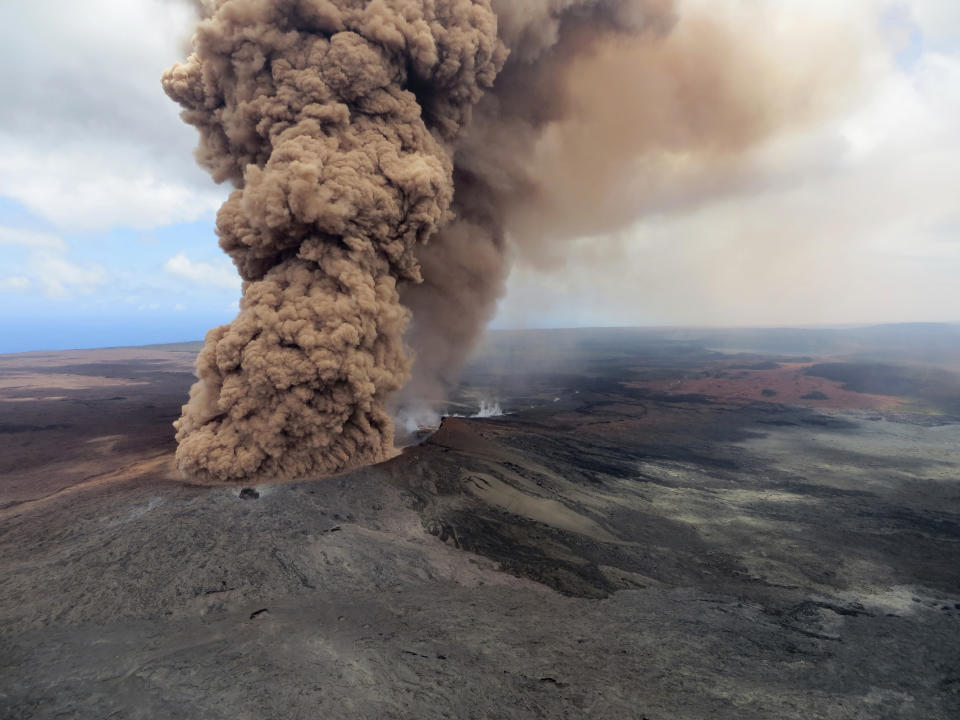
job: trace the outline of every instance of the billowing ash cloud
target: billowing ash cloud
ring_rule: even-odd
[[[689,186],[678,167],[723,168],[740,152],[798,114],[796,98],[729,35],[709,23],[678,24],[667,0],[203,0],[191,58],[164,74],[164,88],[202,135],[196,158],[215,178],[237,186],[217,217],[219,240],[245,280],[240,313],[231,324],[211,330],[197,364],[199,377],[177,426],[179,468],[202,482],[241,482],[329,473],[382,459],[394,448],[390,412],[414,411],[442,399],[502,295],[511,255],[549,258],[566,236],[621,227],[645,207],[643,181],[663,170],[665,185]],[[712,172],[698,172],[699,183],[710,186]]]
[[[494,80],[506,54],[496,35],[496,20],[488,4],[466,0],[423,2],[330,2],[326,0],[221,0],[196,30],[194,55],[164,74],[164,90],[185,108],[184,119],[201,130],[198,160],[218,181],[231,180],[237,187],[219,213],[217,225],[221,246],[234,260],[245,282],[239,316],[229,325],[211,330],[197,364],[198,378],[177,427],[179,468],[199,481],[241,481],[334,472],[347,466],[380,460],[392,450],[392,425],[384,404],[407,380],[410,364],[403,338],[410,314],[399,302],[398,284],[422,279],[414,248],[429,239],[449,217],[453,186],[449,142],[468,117],[470,107]]]
[[[546,269],[564,264],[566,242],[582,236],[612,233],[629,225],[644,212],[662,212],[691,205],[736,184],[746,165],[747,151],[773,134],[810,119],[838,100],[847,78],[856,73],[855,51],[845,37],[827,39],[821,28],[796,29],[786,40],[770,30],[776,23],[757,8],[679,15],[670,0],[492,0],[501,36],[511,53],[495,84],[475,106],[471,120],[454,142],[455,220],[417,252],[425,282],[401,288],[401,300],[414,311],[408,339],[417,357],[412,379],[394,401],[399,410],[415,418],[429,417],[430,407],[442,401],[502,296],[511,260],[518,259]],[[612,263],[604,268],[602,246],[596,267],[580,269],[586,275],[618,271]],[[808,48],[817,46],[820,56],[811,63]]]

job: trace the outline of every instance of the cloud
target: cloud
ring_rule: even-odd
[[[193,169],[185,170],[181,177],[163,171],[151,156],[151,146],[125,147],[122,141],[101,146],[95,143],[90,147],[71,147],[67,144],[48,149],[41,142],[35,145],[0,135],[0,194],[17,200],[33,213],[59,227],[77,231],[96,231],[118,226],[145,229],[191,221],[213,214],[226,194],[204,180],[193,182]],[[183,148],[189,158],[191,151]]]
[[[87,294],[107,282],[107,274],[103,268],[94,264],[81,265],[70,261],[63,257],[48,251],[41,251],[30,258],[29,264],[33,271],[35,281],[39,283],[50,298],[65,298],[76,292]]]
[[[164,271],[170,274],[204,286],[212,286],[239,291],[242,282],[233,267],[226,259],[215,264],[191,261],[184,253],[179,253],[164,264]]]
[[[93,0],[79,4],[70,0],[47,0],[42,3],[0,3],[0,41],[13,62],[0,64],[0,84],[4,89],[5,110],[0,116],[0,194],[21,201],[30,211],[67,230],[94,230],[120,226],[147,228],[209,216],[226,196],[192,161],[196,133],[179,120],[177,107],[163,94],[159,80],[163,70],[184,55],[183,43],[194,20],[188,3],[153,0],[119,3],[108,0]]]
[[[8,227],[0,227],[0,245],[15,245],[29,248],[62,251],[66,251],[66,245],[60,237],[52,234]]]
[[[8,276],[10,277],[0,278],[0,290],[5,292],[26,290],[30,288],[32,284],[29,278],[24,276]]]
[[[960,4],[953,0],[914,0],[908,4],[916,20],[925,36],[937,43],[944,41],[956,43],[960,33]]]
[[[76,292],[86,294],[107,281],[107,273],[99,265],[90,263],[79,264],[65,257],[69,250],[62,238],[53,234],[0,226],[0,246],[8,246],[20,249],[23,253],[20,261],[15,263],[12,257],[8,260],[9,266],[17,266],[21,273],[0,281],[0,290],[29,290],[35,285],[39,286],[49,298],[65,298]]]

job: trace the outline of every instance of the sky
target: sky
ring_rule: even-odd
[[[500,327],[623,325],[769,326],[960,320],[960,3],[955,0],[684,0],[719,12],[748,12],[752,2],[779,8],[778,23],[853,29],[860,72],[840,108],[773,138],[752,152],[750,178],[675,211],[660,209],[612,236],[578,238],[548,270],[518,262],[494,325]],[[241,282],[218,247],[214,230],[215,212],[227,193],[193,163],[196,132],[179,120],[177,107],[160,90],[162,70],[185,56],[194,19],[187,3],[174,0],[5,0],[0,6],[0,84],[4,97],[0,128],[0,352],[174,342],[201,339],[208,328],[231,320],[236,311]],[[826,67],[825,76],[845,69]]]

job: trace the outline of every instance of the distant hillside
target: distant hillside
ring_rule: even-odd
[[[919,363],[960,368],[960,324],[932,323],[905,323],[847,328],[768,328],[746,329],[682,328],[600,328],[513,330],[489,331],[477,355],[488,359],[510,357],[528,359],[536,356],[538,364],[556,362],[561,358],[568,364],[601,351],[609,356],[646,355],[668,352],[673,360],[678,352],[686,351],[697,355],[705,351],[770,353],[795,357],[813,358],[829,356],[859,361]]]
[[[203,347],[203,341],[190,341],[186,342],[138,346],[144,349],[149,350],[187,351],[192,352],[199,352]]]
[[[956,361],[960,356],[960,324],[932,323],[902,323],[850,328],[820,328],[808,329],[782,328],[739,330],[679,330],[674,336],[698,341],[718,349],[732,349],[807,355],[849,355],[863,359],[867,358],[925,362],[935,364]]]

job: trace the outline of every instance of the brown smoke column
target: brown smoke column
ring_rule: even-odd
[[[414,418],[426,418],[457,381],[457,374],[495,310],[513,259],[547,270],[565,265],[568,240],[616,232],[645,214],[679,211],[732,189],[747,170],[750,150],[775,134],[804,124],[838,102],[856,69],[856,46],[842,33],[826,33],[821,26],[793,32],[795,50],[769,30],[773,20],[750,7],[736,13],[678,15],[671,1],[650,0],[598,1],[594,0],[492,0],[501,37],[511,53],[493,88],[484,94],[454,145],[456,221],[417,251],[425,283],[401,287],[401,300],[414,311],[408,339],[416,353],[413,377],[393,403]],[[573,270],[599,279],[619,268],[601,263]]]
[[[219,241],[245,279],[239,315],[231,324],[211,330],[197,362],[198,377],[177,426],[178,465],[188,477],[205,482],[241,482],[329,473],[385,458],[394,449],[391,414],[439,402],[495,310],[514,253],[530,259],[559,253],[552,245],[573,235],[622,227],[642,211],[643,180],[656,177],[688,187],[673,161],[682,156],[699,168],[725,167],[727,161],[799,113],[794,94],[781,92],[779,79],[757,68],[749,47],[710,23],[675,26],[672,5],[662,0],[203,0],[191,58],[164,74],[165,91],[185,108],[183,118],[201,131],[197,159],[218,180],[237,186],[218,214]]]
[[[177,425],[177,464],[186,475],[201,481],[242,481],[333,472],[352,465],[380,460],[392,450],[392,426],[384,402],[407,381],[410,364],[403,341],[409,314],[399,302],[398,282],[421,280],[413,248],[429,239],[446,220],[453,194],[452,163],[445,142],[456,134],[484,87],[490,87],[506,53],[496,37],[496,20],[487,3],[458,0],[430,2],[328,2],[324,0],[221,0],[197,29],[192,58],[166,72],[164,90],[186,109],[182,117],[201,131],[198,159],[218,181],[231,180],[237,187],[218,214],[220,245],[234,260],[245,282],[238,318],[209,332],[197,363],[198,379]]]

